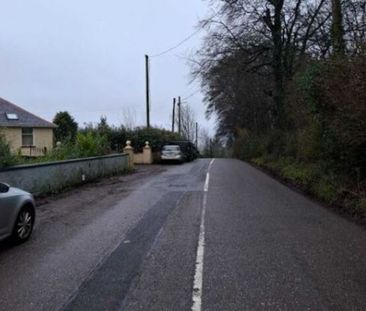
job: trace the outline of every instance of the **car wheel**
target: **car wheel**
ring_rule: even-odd
[[[34,223],[35,218],[35,214],[33,208],[29,206],[24,206],[20,211],[17,217],[15,225],[13,230],[12,239],[15,244],[19,244],[24,242],[28,240],[32,234]]]

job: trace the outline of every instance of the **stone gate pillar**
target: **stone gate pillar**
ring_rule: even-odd
[[[145,145],[143,148],[143,163],[146,164],[152,164],[153,162],[153,157],[151,148],[148,141],[147,142],[146,140]]]
[[[131,142],[132,141],[128,140],[126,141],[126,145],[123,150],[124,152],[124,153],[128,154],[128,167],[129,169],[133,169],[134,167],[134,150],[132,146],[131,147]]]

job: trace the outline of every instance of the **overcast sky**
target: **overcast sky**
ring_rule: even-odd
[[[0,97],[13,102],[28,110],[49,120],[59,111],[68,110],[81,125],[85,122],[97,122],[101,115],[105,115],[111,124],[119,125],[125,121],[124,115],[136,116],[136,125],[145,125],[145,93],[144,54],[154,55],[174,46],[195,31],[199,19],[209,15],[207,2],[199,0],[60,0],[0,0],[1,6],[0,31],[1,52],[0,59]],[[200,89],[198,82],[190,84],[189,65],[181,56],[187,56],[200,46],[202,32],[192,38],[180,47],[165,55],[151,59],[151,93],[152,105],[151,124],[169,128],[173,97],[180,95],[184,98]],[[204,114],[205,108],[202,102],[202,95],[199,91],[187,101],[192,106],[201,125],[213,129],[213,121],[206,121]]]

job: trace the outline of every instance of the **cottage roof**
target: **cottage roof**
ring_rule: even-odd
[[[24,127],[47,128],[55,128],[56,125],[41,118],[29,112],[10,102],[0,98],[0,127]]]

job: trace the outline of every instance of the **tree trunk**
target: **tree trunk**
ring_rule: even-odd
[[[273,125],[277,128],[283,128],[285,125],[286,115],[285,117],[284,102],[284,79],[283,56],[282,26],[282,21],[281,17],[284,4],[284,0],[274,0],[270,3],[274,6],[274,14],[273,19],[269,8],[266,13],[265,20],[267,25],[270,29],[272,34],[273,50],[273,59],[272,63],[273,69],[275,89],[274,92],[274,102],[275,106],[273,110],[273,115],[275,124]]]
[[[332,0],[332,43],[334,51],[335,56],[344,56],[345,54],[344,30],[343,23],[343,16],[341,0]]]

